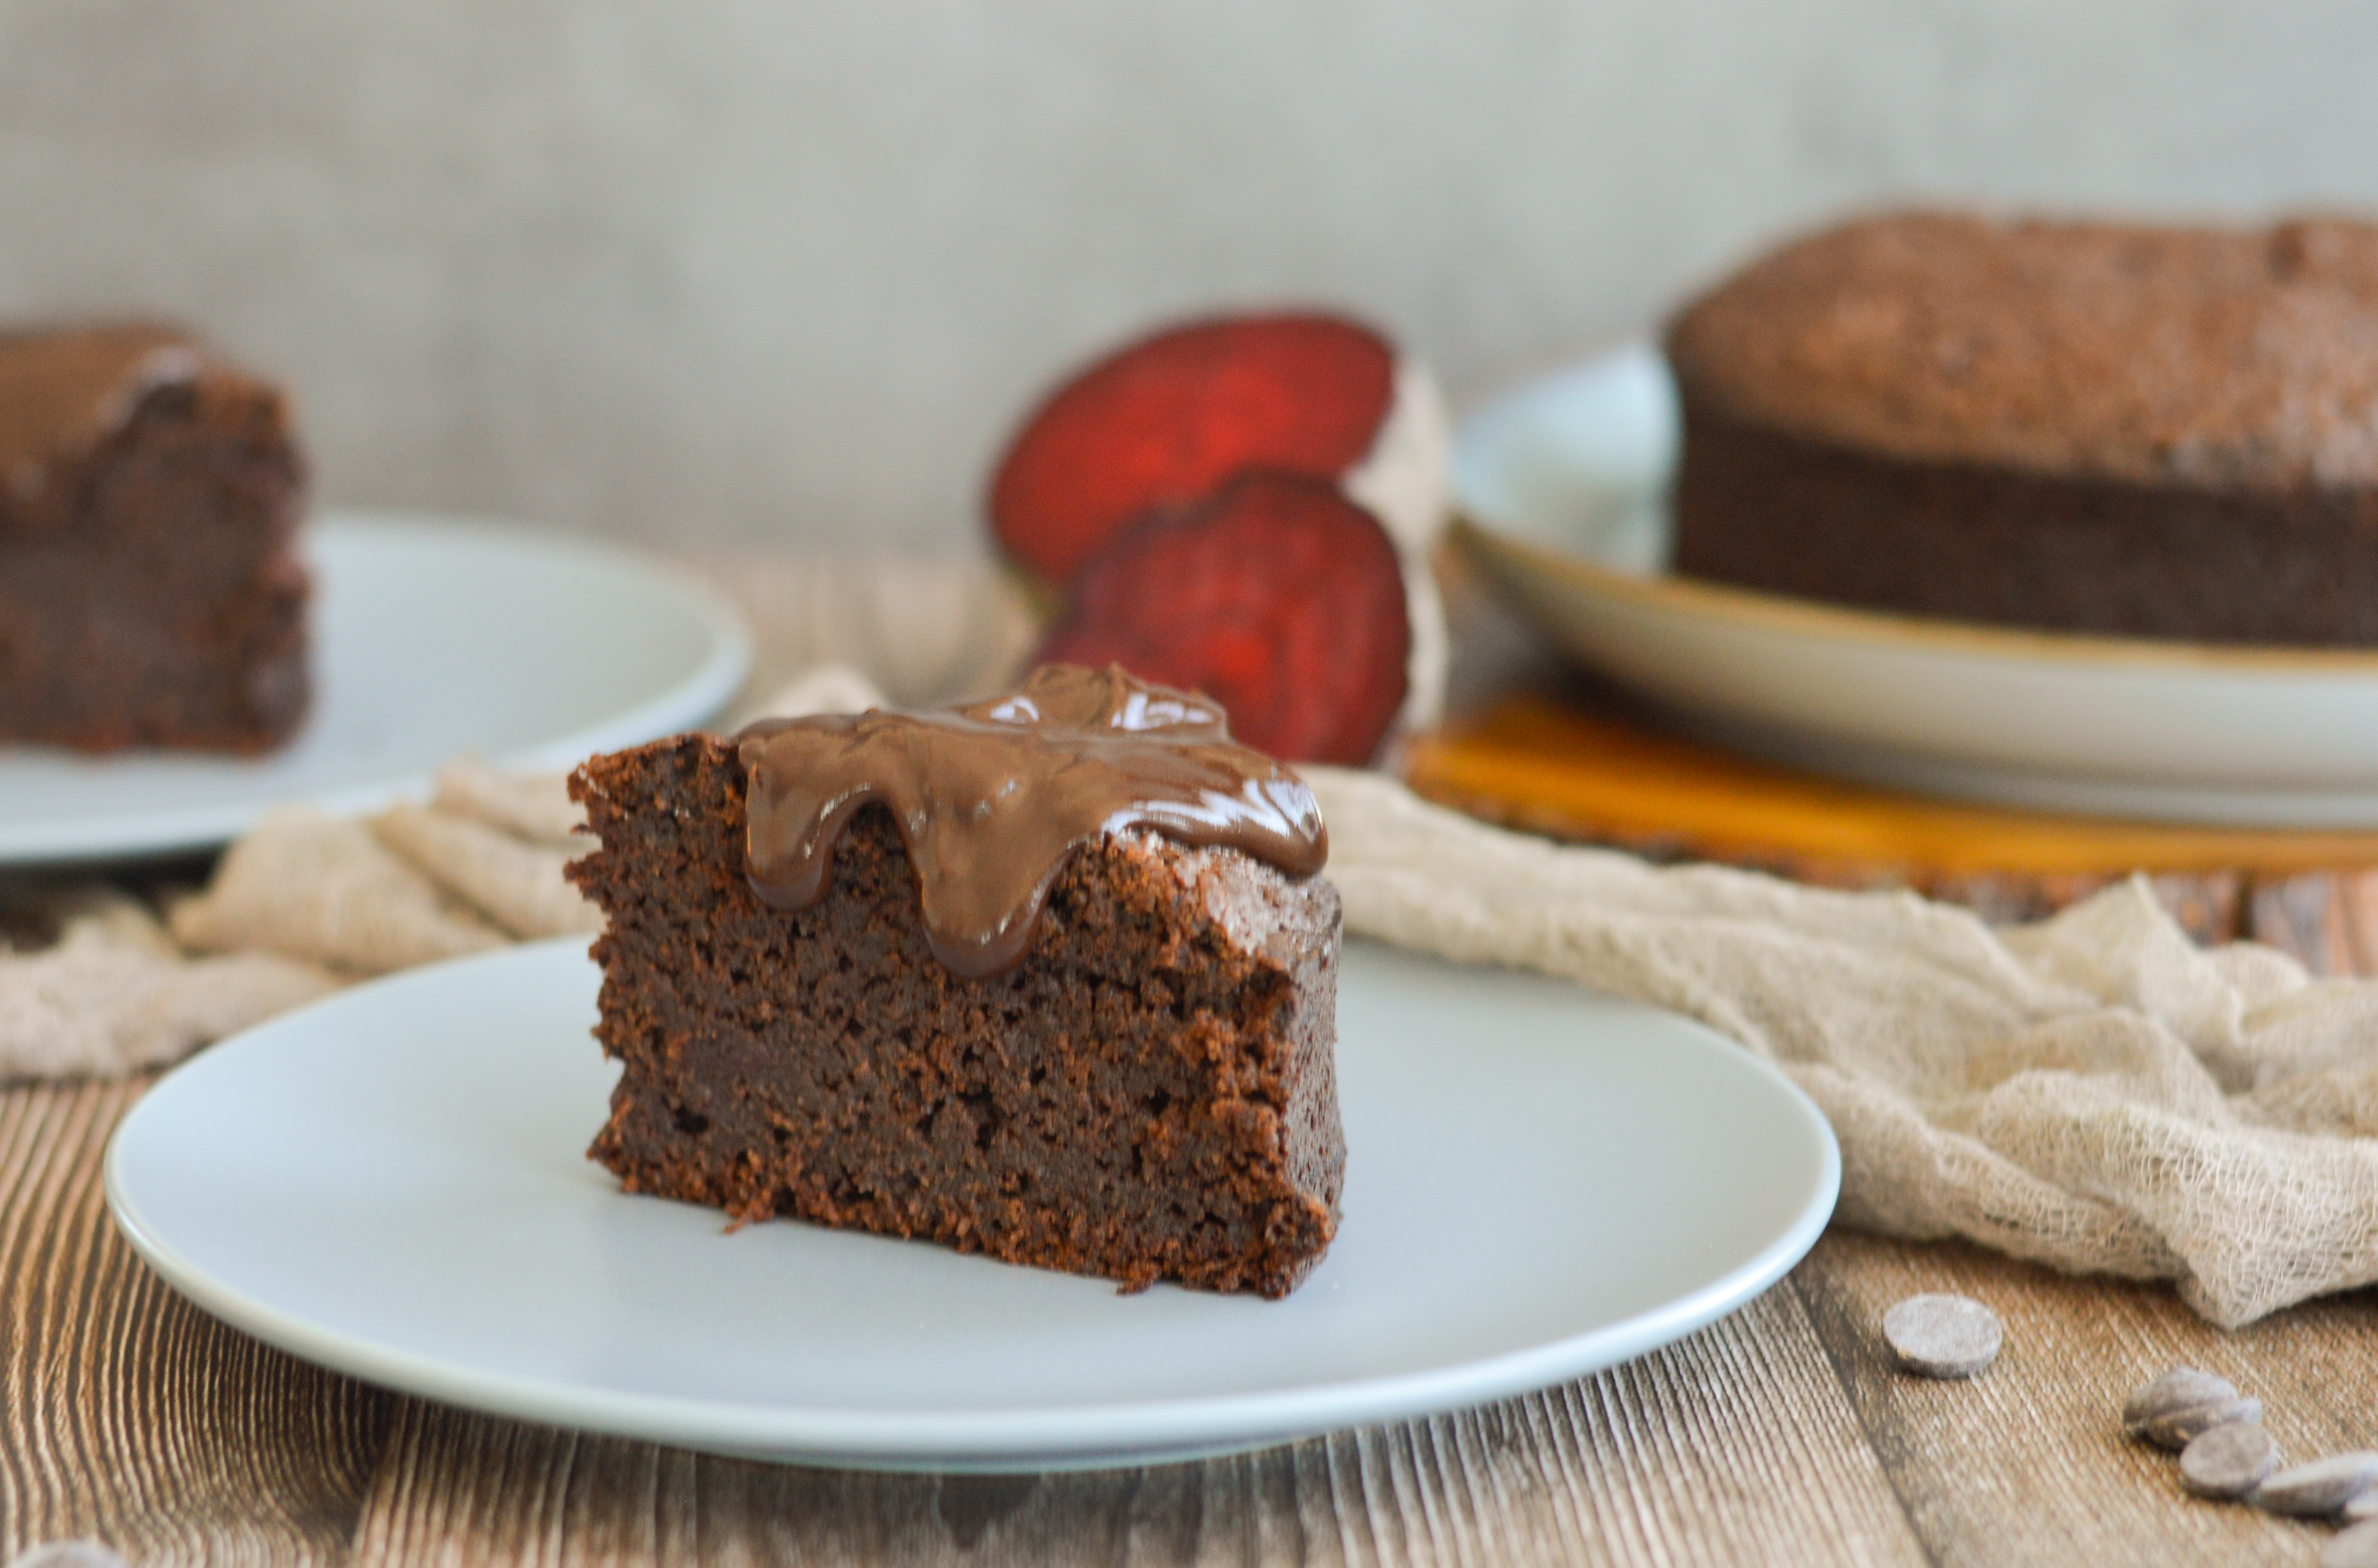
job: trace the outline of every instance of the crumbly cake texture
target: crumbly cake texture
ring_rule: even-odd
[[[274,387],[225,365],[169,329],[124,326],[0,337],[0,739],[60,744],[99,753],[132,747],[259,753],[286,741],[310,705],[306,616],[309,582],[294,548],[306,479],[284,399]]]
[[[1844,225],[1771,253],[1691,305],[1671,324],[1666,347],[1682,399],[1685,445],[1676,485],[1677,570],[1692,576],[1868,608],[2061,630],[2229,642],[2378,644],[2378,226],[2325,219],[2253,231],[2151,228],[1907,212]]]
[[[930,954],[907,854],[887,812],[863,808],[836,846],[830,892],[806,911],[780,912],[760,902],[746,879],[743,768],[731,741],[691,735],[589,760],[570,784],[602,845],[569,873],[608,918],[594,952],[604,972],[596,1037],[625,1070],[591,1154],[631,1191],[715,1205],[745,1221],[780,1215],[943,1244],[1022,1263],[1114,1278],[1134,1289],[1161,1281],[1281,1297],[1311,1272],[1335,1232],[1343,1158],[1332,1064],[1339,916],[1336,892],[1319,877],[1296,881],[1234,850],[1186,848],[1150,832],[1111,834],[1076,849],[1054,879],[1031,950],[1018,967],[985,981],[960,980]]]

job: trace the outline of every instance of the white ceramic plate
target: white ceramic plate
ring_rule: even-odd
[[[1110,1284],[787,1221],[726,1234],[717,1211],[624,1194],[582,1152],[605,1118],[614,1074],[590,1038],[597,975],[577,944],[562,941],[441,965],[361,987],[219,1045],[162,1080],[122,1122],[106,1156],[106,1191],[118,1225],[165,1278],[209,1311],[293,1353],[377,1382],[501,1414],[713,1450],[851,1466],[948,1468],[1086,1466],[1183,1457],[1505,1396],[1603,1367],[1687,1334],[1764,1290],[1813,1244],[1838,1191],[1838,1152],[1820,1113],[1779,1072],[1699,1025],[1545,979],[1447,966],[1365,946],[1345,954],[1339,1059],[1349,1161],[1340,1236],[1314,1276],[1280,1303],[1162,1287],[1127,1298]]]
[[[374,808],[403,793],[422,791],[438,765],[464,753],[502,767],[562,769],[595,751],[638,743],[701,723],[730,698],[748,666],[749,640],[736,615],[714,593],[661,564],[620,548],[520,527],[410,516],[330,513],[309,526],[307,551],[316,574],[315,710],[290,748],[258,760],[161,753],[130,753],[94,759],[51,748],[0,747],[0,866],[205,849],[236,836],[275,805],[304,800],[338,812]]]
[[[1853,611],[1665,576],[1669,521],[1663,498],[1678,440],[1674,389],[1660,356],[1639,345],[1603,356],[1521,389],[1469,421],[1457,442],[1457,479],[1467,545],[1491,579],[1564,652],[1716,739],[1798,765],[1921,791],[2064,811],[2272,827],[2378,828],[2378,652],[2268,650],[2023,632]]]

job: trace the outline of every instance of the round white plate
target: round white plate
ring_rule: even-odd
[[[90,758],[50,748],[0,747],[0,866],[206,849],[237,836],[274,806],[303,800],[333,811],[366,810],[425,788],[436,767],[463,753],[501,767],[564,769],[594,752],[638,743],[701,723],[728,700],[747,669],[750,644],[738,616],[717,595],[663,564],[617,547],[520,527],[421,517],[331,512],[308,526],[306,550],[315,572],[315,710],[291,746],[257,760],[155,752]]]
[[[1174,1459],[1494,1399],[1576,1376],[1668,1342],[1738,1306],[1775,1281],[1815,1241],[1838,1191],[1838,1152],[1820,1113],[1778,1071],[1699,1025],[1545,979],[1447,966],[1382,949],[1350,947],[1343,968],[1339,1060],[1349,1159],[1340,1234],[1316,1273],[1283,1302],[1159,1288],[1124,1297],[1111,1284],[787,1221],[727,1233],[718,1211],[622,1193],[582,1152],[604,1120],[615,1072],[589,1036],[598,977],[580,945],[564,940],[438,966],[363,987],[217,1046],[167,1077],[127,1115],[108,1149],[105,1189],[119,1227],[166,1279],[210,1312],[293,1353],[368,1380],[506,1415],[700,1448],[838,1465],[931,1468],[1037,1468]]]
[[[2064,811],[2272,827],[2378,828],[2378,652],[2258,649],[2024,632],[1843,609],[1664,575],[1669,522],[1663,495],[1678,445],[1674,388],[1656,352],[1636,345],[1523,388],[1471,419],[1459,437],[1455,473],[1468,547],[1493,581],[1563,652],[1716,739],[1800,766],[1928,792]]]

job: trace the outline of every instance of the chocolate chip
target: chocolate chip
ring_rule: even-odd
[[[2180,1410],[2223,1403],[2239,1398],[2239,1390],[2225,1379],[2184,1365],[2171,1369],[2134,1391],[2123,1407],[2122,1421],[2125,1429],[2135,1435],[2150,1419]]]
[[[2202,1434],[2226,1425],[2259,1422],[2263,1408],[2260,1400],[2250,1396],[2168,1412],[2147,1420],[2136,1432],[2157,1445],[2172,1451],[2181,1450]]]
[[[2378,1452],[2357,1451],[2334,1455],[2280,1472],[2266,1478],[2253,1493],[2253,1501],[2269,1511],[2293,1515],[2313,1516],[2336,1514],[2378,1481]]]
[[[2332,1538],[2324,1546],[2318,1561],[2322,1568],[2378,1568],[2378,1520],[2359,1524]]]
[[[1987,1306],[1971,1299],[1956,1295],[1927,1294],[1903,1299],[1887,1311],[1882,1323],[1885,1337],[1903,1368],[1928,1377],[1949,1379],[1969,1377],[1989,1366],[2000,1351],[2003,1333],[1999,1319]]]
[[[2188,1442],[2179,1458],[2182,1481],[2192,1493],[2211,1498],[2237,1498],[2251,1492],[2274,1469],[2276,1456],[2276,1445],[2257,1422],[2233,1422],[2208,1429]]]

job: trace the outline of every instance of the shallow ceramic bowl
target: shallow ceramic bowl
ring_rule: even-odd
[[[1657,352],[1638,344],[1594,358],[1519,389],[1470,419],[1459,433],[1455,461],[1462,544],[1497,590],[1571,659],[1664,710],[1686,730],[1800,767],[1930,793],[2062,811],[2269,827],[2378,827],[2378,652],[2252,648],[2031,632],[1853,610],[1681,579],[1665,570],[1671,524],[1664,498],[1678,444],[1675,390]]]

